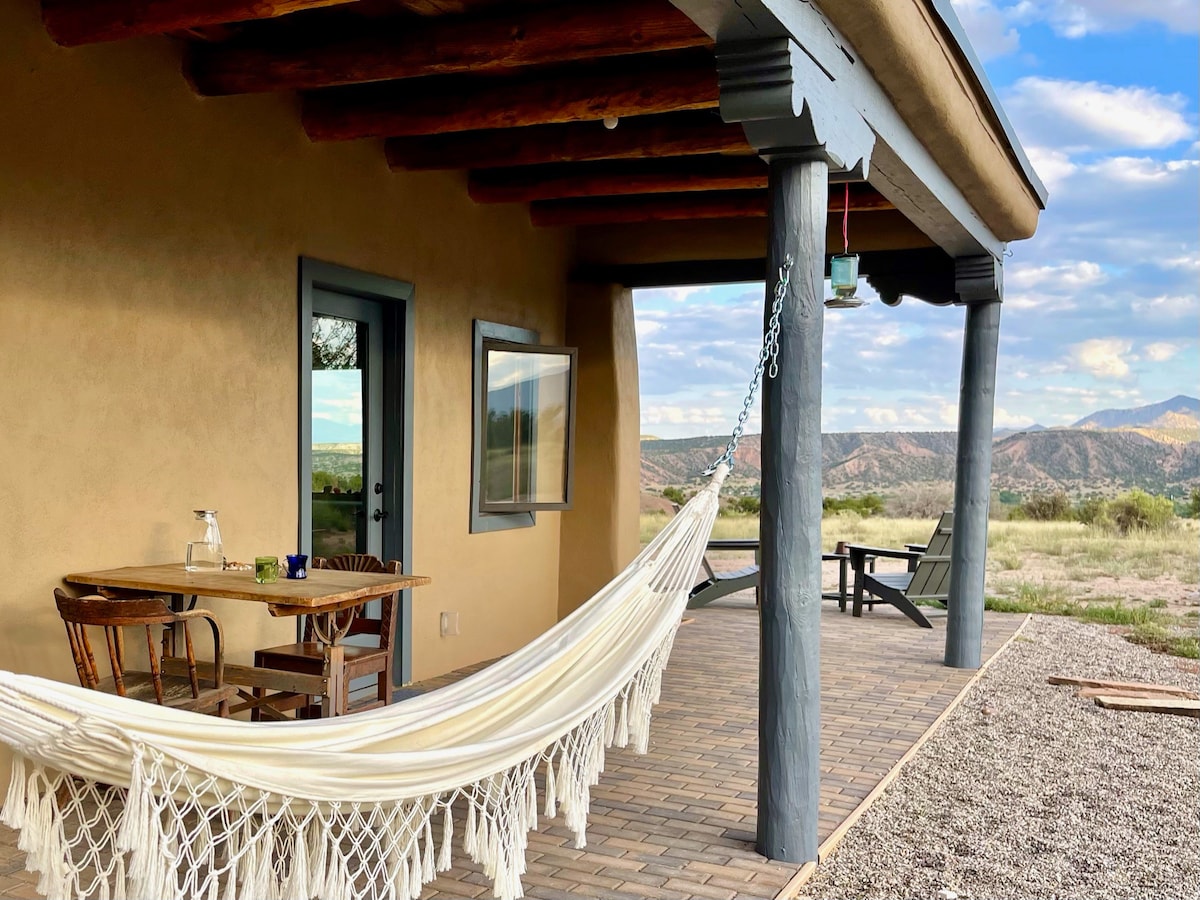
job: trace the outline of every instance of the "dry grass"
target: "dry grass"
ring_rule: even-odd
[[[1200,577],[1200,521],[1180,520],[1175,528],[1164,532],[1123,535],[1097,527],[1070,522],[994,521],[989,524],[988,582],[989,607],[997,610],[1071,616],[1119,629],[1131,640],[1177,655],[1197,658],[1197,589]],[[830,551],[838,541],[893,548],[929,540],[933,519],[864,518],[852,513],[841,513],[822,520],[822,546]],[[737,516],[717,519],[714,538],[757,538],[758,518]],[[642,515],[641,538],[646,543],[670,518],[665,513]]]
[[[1145,580],[1170,575],[1185,584],[1197,585],[1200,562],[1200,522],[1181,519],[1176,529],[1159,533],[1137,533],[1124,536],[1099,528],[1071,522],[994,521],[989,524],[989,568],[1001,571],[1023,570],[1029,561],[1038,557],[1055,557],[1071,581],[1088,581],[1100,576],[1131,576]],[[843,513],[822,520],[822,545],[830,551],[838,541],[887,547],[901,547],[906,543],[928,541],[934,522],[928,519],[867,518]],[[752,538],[758,536],[758,518],[749,516],[719,517],[713,531],[713,538]],[[641,516],[641,540],[647,543],[671,518],[666,513],[646,513]]]

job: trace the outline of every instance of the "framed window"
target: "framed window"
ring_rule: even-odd
[[[577,351],[573,348],[539,346],[535,332],[476,320],[475,327],[475,387],[471,531],[485,531],[533,525],[535,511],[569,509],[572,501],[572,475]]]

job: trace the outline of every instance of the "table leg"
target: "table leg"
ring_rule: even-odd
[[[839,576],[838,579],[838,593],[839,597],[838,602],[840,612],[845,612],[846,608],[848,592],[847,571],[849,560],[849,556],[842,556],[838,561]]]
[[[346,689],[344,682],[344,663],[345,655],[343,646],[339,644],[324,644],[324,674],[327,680],[327,692],[322,701],[322,717],[327,717],[343,715],[346,711],[345,705]]]

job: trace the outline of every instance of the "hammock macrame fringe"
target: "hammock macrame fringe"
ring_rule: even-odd
[[[113,698],[103,707],[89,706],[89,692],[0,671],[0,740],[16,750],[8,795],[0,811],[0,822],[18,831],[27,870],[38,873],[37,891],[54,900],[88,897],[114,900],[416,900],[425,885],[452,866],[456,827],[462,852],[481,867],[501,900],[521,898],[528,833],[538,827],[539,813],[550,819],[561,813],[579,848],[585,846],[591,790],[603,772],[607,747],[648,750],[651,716],[687,595],[715,517],[716,495],[728,469],[724,468],[617,580],[535,643],[456,686],[469,703],[476,694],[507,696],[487,679],[492,668],[531,683],[584,639],[572,632],[572,619],[596,629],[627,627],[629,614],[641,612],[640,659],[627,660],[618,685],[578,708],[566,730],[477,777],[435,790],[368,800],[338,799],[335,787],[316,791],[297,773],[294,793],[276,786],[290,783],[287,746],[280,746],[273,788],[252,764],[242,776],[214,741],[211,757],[194,752],[213,719],[184,713],[196,733],[182,751],[160,735],[146,734],[112,712]],[[383,742],[396,739],[387,725],[417,699],[358,718]],[[352,753],[321,742],[330,768],[352,759]],[[622,608],[616,599],[631,593],[654,600],[651,606]],[[587,656],[558,677],[586,680]],[[284,731],[262,730],[261,744]],[[331,729],[318,726],[303,734],[322,736]],[[423,758],[436,760],[436,747]]]

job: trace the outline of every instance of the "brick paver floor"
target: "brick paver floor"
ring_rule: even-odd
[[[763,859],[754,852],[757,742],[757,617],[752,605],[738,600],[688,614],[692,621],[680,630],[654,719],[649,755],[611,750],[601,783],[593,790],[587,848],[575,850],[570,832],[552,820],[531,836],[524,886],[528,897],[549,900],[586,897],[602,900],[739,900],[774,897],[799,868]],[[942,667],[944,619],[931,630],[917,628],[891,608],[879,606],[858,620],[827,603],[822,618],[821,840],[830,834],[898,761],[961,690],[973,673]],[[31,900],[37,896],[12,832],[0,826],[0,898]],[[490,896],[490,883],[475,866],[461,864],[429,885],[422,900]],[[985,619],[985,657],[990,657],[1019,626],[1021,617],[990,614]]]

